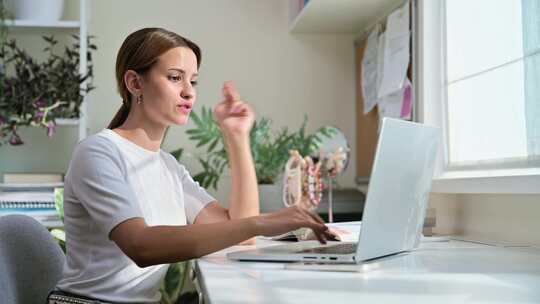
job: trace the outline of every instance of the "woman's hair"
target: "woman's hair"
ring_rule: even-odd
[[[126,71],[131,70],[143,75],[150,70],[153,65],[157,62],[159,56],[171,49],[178,47],[185,47],[191,49],[195,54],[197,61],[197,67],[200,68],[201,58],[201,52],[199,47],[193,42],[173,32],[160,28],[143,28],[132,33],[125,39],[117,54],[116,67],[116,77],[118,90],[122,98],[122,105],[108,126],[110,130],[118,127],[124,123],[129,113],[131,105],[130,93],[125,84],[124,77]]]

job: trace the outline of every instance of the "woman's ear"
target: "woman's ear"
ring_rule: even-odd
[[[142,77],[136,72],[132,70],[127,70],[124,75],[124,82],[129,92],[134,96],[139,96],[142,92]]]

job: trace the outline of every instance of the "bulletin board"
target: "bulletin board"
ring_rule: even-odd
[[[377,106],[367,114],[363,114],[364,108],[364,102],[362,90],[362,63],[365,49],[367,45],[367,36],[363,40],[357,41],[355,45],[356,79],[356,161],[356,177],[357,183],[362,184],[368,181],[371,174],[373,164],[377,145],[378,137],[379,118]],[[411,55],[409,59],[409,66],[407,72],[409,79],[414,82],[412,73],[413,56]],[[410,48],[411,54],[415,53],[411,44]],[[415,110],[414,105],[414,101],[412,110],[413,114]],[[411,7],[409,7],[411,13],[410,16],[413,16]],[[414,97],[414,83],[412,85]],[[410,21],[412,25],[412,17]]]
[[[363,41],[357,43],[355,51],[356,73],[356,147],[356,156],[357,162],[356,175],[358,180],[360,181],[370,176],[374,158],[378,136],[378,122],[379,118],[377,108],[374,109],[366,114],[363,113],[364,109],[364,102],[362,90],[362,62],[363,56],[367,42],[367,38]]]

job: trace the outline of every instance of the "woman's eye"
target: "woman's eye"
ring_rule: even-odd
[[[170,80],[176,82],[181,80],[181,76],[177,75],[172,75],[168,77],[169,79]]]

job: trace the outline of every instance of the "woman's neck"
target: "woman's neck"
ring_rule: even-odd
[[[155,151],[159,151],[166,131],[166,126],[153,124],[148,119],[138,119],[134,117],[133,113],[131,113],[123,124],[114,130],[116,133],[138,145],[148,150]]]

